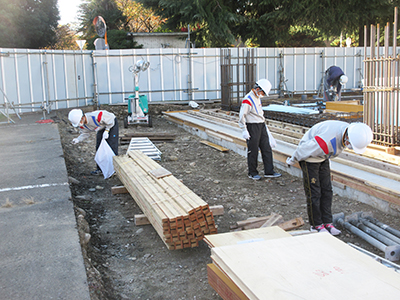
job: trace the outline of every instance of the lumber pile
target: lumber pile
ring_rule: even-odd
[[[143,214],[136,214],[134,217],[135,221],[135,225],[138,226],[151,224],[147,217]],[[224,214],[224,207],[221,205],[214,205],[216,206],[211,206],[209,207],[211,212],[212,212],[213,216],[219,216]]]
[[[181,249],[198,246],[198,242],[203,239],[204,235],[217,233],[213,215],[208,204],[204,201],[168,171],[160,166],[159,164],[138,150],[127,151],[127,155],[118,156],[114,156],[114,168],[119,178],[153,226],[169,250]]]

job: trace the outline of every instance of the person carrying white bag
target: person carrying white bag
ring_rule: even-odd
[[[97,169],[91,172],[91,175],[103,175],[105,179],[110,177],[114,172],[112,158],[114,155],[118,155],[118,145],[119,133],[118,122],[114,114],[104,110],[99,110],[91,112],[85,113],[80,109],[72,109],[69,113],[68,118],[74,127],[79,127],[81,133],[78,137],[73,139],[71,143],[76,144],[88,138],[92,132],[96,132],[96,151],[95,160],[97,164]]]

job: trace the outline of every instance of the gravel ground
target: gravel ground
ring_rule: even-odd
[[[122,185],[117,175],[105,180],[100,176],[91,176],[90,172],[95,169],[95,136],[80,144],[72,145],[71,140],[78,135],[77,131],[70,125],[67,118],[68,110],[59,110],[53,120],[58,123],[67,169],[72,183],[71,187],[88,279],[92,299],[158,299],[162,300],[193,299],[202,300],[221,299],[207,282],[207,264],[211,263],[210,250],[204,242],[200,242],[199,247],[173,251],[167,250],[160,238],[151,225],[135,226],[133,215],[143,213],[129,194],[120,194],[112,195],[110,187]],[[162,117],[161,111],[187,109],[187,106],[161,106],[151,106],[153,127],[130,125],[126,130],[123,126],[123,117],[127,114],[125,106],[106,106],[101,108],[115,113],[119,121],[120,137],[129,132],[150,132],[176,134],[176,139],[170,142],[154,143],[163,154],[160,165],[169,171],[210,205],[224,205],[225,214],[215,217],[219,233],[230,232],[230,226],[237,221],[252,217],[267,216],[273,213],[282,215],[285,221],[301,216],[306,223],[301,229],[310,229],[307,220],[305,198],[301,179],[283,172],[283,177],[255,182],[247,178],[247,159],[231,151],[224,153],[201,143],[199,137],[190,134],[175,124],[169,122]],[[333,213],[343,212],[347,215],[357,212],[371,212],[375,218],[399,230],[398,218],[383,213],[363,203],[334,195]],[[383,257],[383,253],[352,234],[344,231],[339,239],[345,242],[350,242]],[[120,144],[119,152],[124,155],[128,146]],[[84,111],[91,111],[92,107],[86,107]]]

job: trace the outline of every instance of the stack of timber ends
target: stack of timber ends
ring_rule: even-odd
[[[169,250],[173,250],[193,247],[197,247],[200,240],[204,239],[204,235],[217,233],[217,229],[215,223],[213,214],[208,204],[176,178],[168,171],[160,172],[163,168],[156,162],[140,151],[136,150],[128,151],[127,155],[114,157],[114,168],[121,181],[144,213],[163,241]]]
[[[227,300],[247,300],[249,299],[233,282],[230,278],[226,275],[215,265],[212,263],[207,265],[207,273],[209,285],[217,292],[222,299]]]

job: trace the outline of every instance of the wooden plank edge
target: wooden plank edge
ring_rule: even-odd
[[[134,214],[135,224],[136,226],[147,225],[151,224],[147,218],[145,214],[136,214],[135,216]],[[224,207],[221,205],[216,205],[214,206],[210,206],[210,210],[213,214],[215,216],[223,215],[224,213]]]

